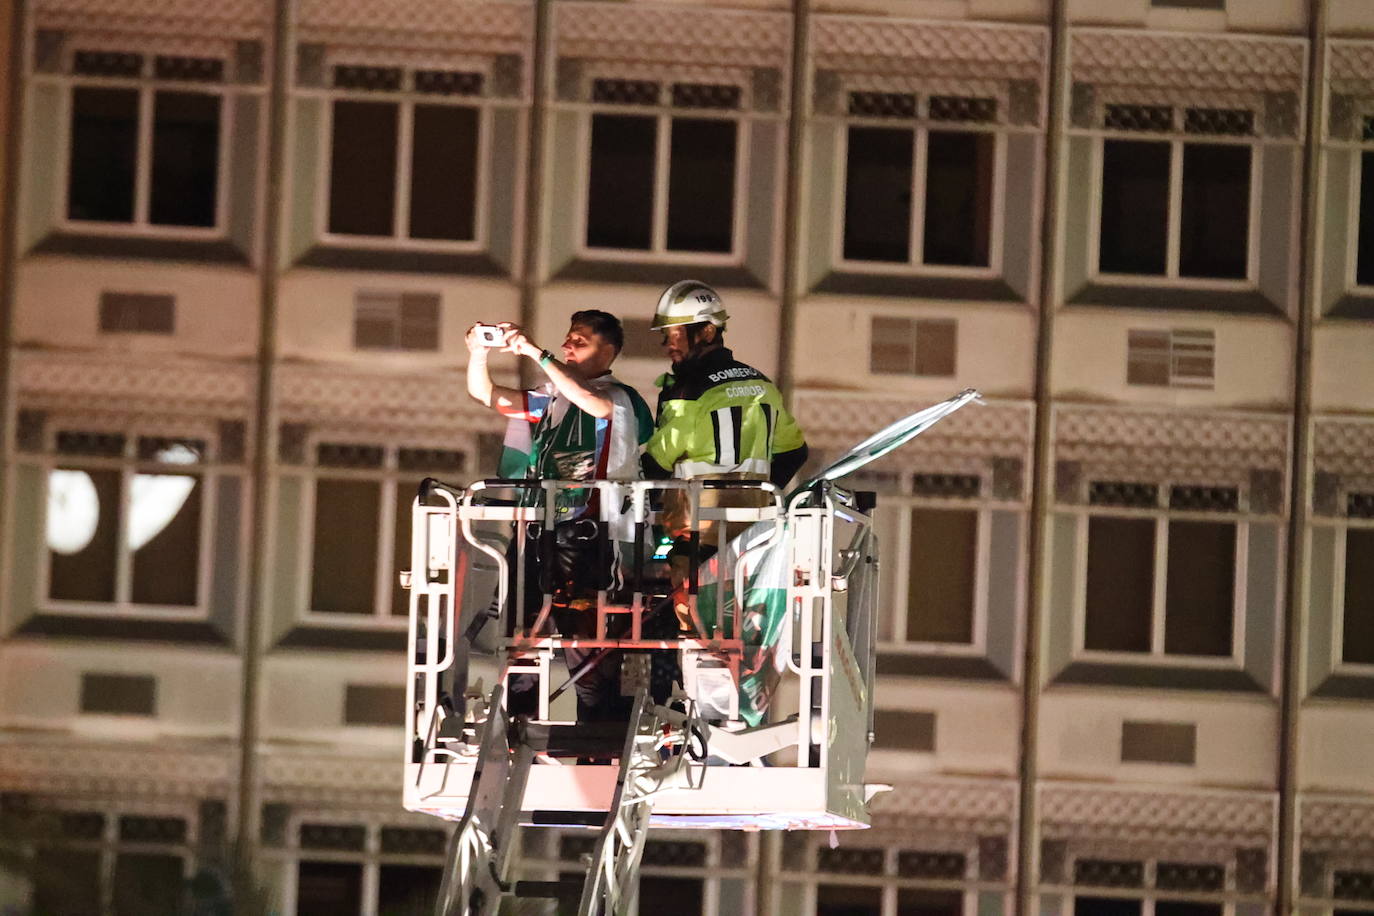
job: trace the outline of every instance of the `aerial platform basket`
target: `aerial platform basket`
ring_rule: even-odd
[[[410,810],[459,821],[470,806],[489,722],[507,731],[500,755],[522,746],[530,757],[517,804],[523,824],[599,825],[617,800],[618,768],[587,761],[620,757],[627,726],[560,721],[557,698],[570,680],[558,649],[570,646],[625,654],[644,664],[622,664],[622,678],[647,680],[648,650],[666,650],[680,658],[683,689],[676,707],[645,705],[671,719],[685,708],[693,721],[681,731],[704,748],[669,778],[654,785],[649,825],[681,828],[844,829],[867,827],[865,762],[872,735],[873,650],[878,548],[870,517],[871,501],[823,479],[787,498],[767,482],[695,480],[626,482],[482,481],[460,489],[428,480],[414,504],[410,606],[410,641],[404,804]],[[557,511],[592,494],[604,535],[587,554],[614,571],[595,600],[593,637],[561,637],[551,626],[549,583],[526,581],[525,551],[550,549]],[[675,502],[689,529],[682,582],[674,599],[658,533],[665,503]],[[537,680],[538,714],[530,721],[509,722],[500,690],[488,700],[476,686],[481,672],[485,691],[517,674]],[[645,635],[660,632],[666,602],[679,605],[669,636]],[[538,537],[511,537],[534,524]]]

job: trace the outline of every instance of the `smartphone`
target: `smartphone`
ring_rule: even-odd
[[[479,323],[475,327],[475,332],[481,345],[490,348],[498,348],[506,346],[507,340],[507,330],[499,326]]]

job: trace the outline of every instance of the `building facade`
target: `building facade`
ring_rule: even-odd
[[[602,307],[627,319],[619,376],[648,393],[664,362],[648,323],[660,288],[688,276],[721,289],[739,355],[780,379],[819,462],[909,411],[973,385],[988,403],[962,411],[852,481],[879,492],[885,586],[870,780],[894,786],[873,801],[874,829],[846,836],[670,833],[649,843],[639,889],[642,913],[976,916],[1322,916],[1374,911],[1374,10],[1366,0],[887,0],[709,3],[422,0],[24,0],[13,8],[0,315],[0,824],[41,838],[0,860],[2,912],[167,913],[192,896],[282,913],[411,913],[438,884],[444,825],[399,808],[407,509],[418,480],[489,475],[502,430],[464,395],[465,329],[476,321],[519,320],[547,345],[576,308]],[[522,839],[529,875],[575,870],[587,837],[529,830]]]

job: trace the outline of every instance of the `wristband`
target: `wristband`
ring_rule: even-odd
[[[541,351],[538,359],[538,363],[541,368],[546,368],[550,363],[554,361],[554,356],[546,349]]]

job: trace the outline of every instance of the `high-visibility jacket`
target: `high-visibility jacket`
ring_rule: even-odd
[[[754,368],[735,360],[731,351],[722,347],[695,359],[684,360],[666,377],[659,397],[656,429],[645,447],[644,476],[687,478],[734,474],[769,479],[782,486],[806,460],[806,444],[801,429],[785,407],[780,391],[768,378]]]

